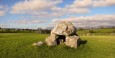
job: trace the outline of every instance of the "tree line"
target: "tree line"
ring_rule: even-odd
[[[23,29],[11,28],[1,28],[0,26],[0,33],[36,33],[45,34],[49,34],[51,30],[39,28],[37,29]]]

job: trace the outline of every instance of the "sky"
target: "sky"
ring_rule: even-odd
[[[43,28],[56,26],[54,25],[60,21],[69,21],[73,23],[76,27],[90,27],[107,26],[115,26],[115,0],[0,0],[0,27],[5,28],[27,28],[32,29]]]

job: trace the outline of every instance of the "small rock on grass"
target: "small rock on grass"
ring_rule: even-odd
[[[40,41],[32,44],[34,45],[32,46],[41,46],[45,43],[41,41]]]

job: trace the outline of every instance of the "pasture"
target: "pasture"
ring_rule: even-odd
[[[39,47],[33,46],[31,45],[35,42],[42,41],[46,40],[44,39],[49,35],[47,34],[28,33],[0,33],[0,58],[115,58],[115,36],[109,35],[102,35],[86,36],[81,36],[79,37],[83,40],[87,40],[87,43],[83,45],[81,45],[76,49],[71,48],[67,47],[63,44],[53,47],[49,47],[45,45]]]

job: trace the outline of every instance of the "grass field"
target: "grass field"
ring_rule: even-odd
[[[96,29],[92,30],[95,32],[92,34],[99,35],[108,35],[112,33],[115,33],[115,29],[113,28],[104,28],[102,29]],[[77,34],[81,35],[90,33],[89,30],[85,30],[87,29],[83,30],[79,30],[78,29]]]
[[[76,49],[66,47],[63,43],[63,45],[59,45],[54,47],[49,47],[45,45],[43,46],[38,47],[32,46],[32,43],[39,41],[44,41],[44,40],[48,35],[49,34],[44,34],[28,33],[0,33],[0,58],[115,58],[115,36],[107,35],[109,36],[94,35],[96,36],[80,36],[82,40],[87,40],[87,43],[83,45],[81,45]]]

